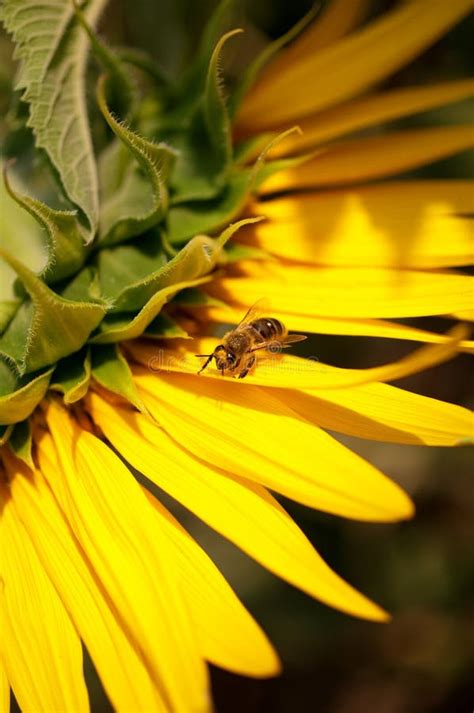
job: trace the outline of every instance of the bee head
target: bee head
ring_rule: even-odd
[[[213,354],[216,364],[217,368],[221,371],[228,369],[232,369],[235,365],[237,360],[235,354],[227,349],[221,344],[216,347]]]

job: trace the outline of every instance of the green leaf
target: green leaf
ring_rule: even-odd
[[[122,162],[121,180],[119,185],[112,185],[110,166],[105,165],[102,174],[103,179],[101,199],[104,205],[100,221],[100,239],[103,244],[122,242],[143,232],[157,223],[163,218],[169,202],[165,183],[175,159],[176,153],[164,144],[155,144],[138,135],[115,119],[108,108],[105,97],[105,78],[101,76],[97,89],[97,101],[103,116],[114,133],[137,161],[146,178],[140,175],[133,163],[124,162],[120,155],[112,154],[106,157],[112,164],[118,160]],[[122,195],[116,196],[118,190]]]
[[[63,285],[59,291],[62,297],[68,300],[83,302],[99,302],[106,305],[109,310],[111,306],[106,299],[102,299],[101,288],[97,269],[94,266],[88,265],[81,270],[74,278],[65,285]]]
[[[32,438],[31,429],[28,419],[19,423],[15,424],[10,438],[9,445],[15,456],[24,462],[29,467],[33,469],[34,467],[34,462],[32,456]]]
[[[102,386],[108,390],[122,397],[131,403],[140,411],[146,411],[146,410],[136,388],[129,365],[116,344],[108,344],[101,346],[97,345],[92,348],[92,374],[94,379]]]
[[[64,404],[71,404],[81,399],[88,391],[91,375],[91,366],[89,349],[83,348],[81,351],[62,360],[58,364],[54,374],[50,388],[63,394]]]
[[[8,355],[15,363],[20,374],[31,372],[53,363],[79,349],[104,317],[107,307],[102,303],[82,302],[65,299],[54,292],[39,278],[19,261],[1,249],[0,254],[15,271],[30,296],[20,307],[0,339],[0,352]]]
[[[50,208],[40,201],[25,195],[20,194],[14,191],[9,182],[7,172],[4,170],[4,179],[6,188],[10,196],[31,215],[35,218],[41,227],[46,231],[48,259],[46,264],[41,273],[47,283],[53,283],[63,279],[76,272],[85,260],[86,250],[77,220],[75,211],[59,211]]]
[[[43,373],[34,377],[25,384],[21,386],[11,393],[0,396],[0,424],[13,424],[22,421],[30,415],[46,394],[54,367]]]
[[[210,277],[205,277],[197,279],[186,281],[182,283],[178,283],[165,288],[157,292],[141,310],[136,314],[132,313],[128,314],[113,314],[104,319],[100,325],[98,334],[91,338],[90,342],[96,344],[108,344],[135,338],[141,335],[152,322],[159,313],[164,305],[178,292],[182,289],[199,285],[209,281]]]
[[[89,40],[75,18],[73,4],[67,0],[4,0],[0,15],[8,32],[12,34],[21,63],[17,89],[23,89],[22,99],[29,103],[30,110],[28,124],[34,131],[37,148],[44,148],[61,178],[62,185],[69,199],[82,210],[88,221],[87,235],[90,240],[96,229],[98,221],[98,185],[86,104],[85,72],[89,46]],[[85,13],[88,23],[94,26],[107,0],[90,0]]]
[[[188,334],[177,322],[168,315],[162,312],[150,323],[142,336],[152,339],[188,338],[191,338]]]

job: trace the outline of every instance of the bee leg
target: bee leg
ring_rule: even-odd
[[[208,356],[208,358],[207,359],[203,365],[197,373],[198,374],[200,374],[202,371],[206,369],[206,368],[212,360],[213,356],[213,354],[211,355],[194,355],[197,356]]]
[[[245,378],[251,368],[252,368],[256,361],[256,357],[252,354],[248,359],[243,370],[239,373],[238,378],[241,379]]]

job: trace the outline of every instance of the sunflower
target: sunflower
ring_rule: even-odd
[[[466,320],[472,307],[472,283],[459,269],[471,259],[468,214],[473,212],[472,185],[464,181],[383,180],[473,146],[473,131],[466,125],[366,133],[385,123],[464,99],[474,92],[471,79],[381,91],[373,88],[409,62],[469,12],[471,1],[411,0],[363,24],[368,3],[333,0],[319,17],[304,18],[288,35],[267,46],[224,102],[219,66],[224,47],[237,33],[222,34],[223,9],[212,17],[193,64],[178,81],[170,81],[144,53],[108,48],[94,31],[104,0],[92,0],[81,9],[64,0],[39,4],[29,0],[3,0],[2,17],[21,61],[18,85],[30,112],[26,119],[18,102],[10,111],[5,154],[21,154],[13,177],[7,168],[4,193],[6,246],[1,253],[10,290],[2,303],[0,423],[2,427],[0,599],[2,710],[7,710],[11,686],[22,711],[87,711],[90,707],[82,669],[82,641],[116,711],[202,712],[212,709],[207,662],[254,678],[277,675],[281,666],[272,645],[207,554],[159,500],[155,485],[270,571],[319,600],[351,615],[382,623],[389,615],[337,575],[321,558],[272,492],[334,515],[373,522],[390,522],[412,517],[414,505],[402,489],[324,430],[394,443],[453,446],[471,439],[472,423],[467,410],[385,384],[474,348],[462,324],[444,335],[392,320],[446,314]],[[343,369],[286,353],[265,353],[243,380],[221,375],[211,364],[200,376],[196,354],[212,354],[222,334],[262,295],[268,299],[268,316],[298,332],[398,339],[425,343],[398,361],[365,369]],[[96,97],[104,121],[94,155],[86,110],[86,67],[89,45],[107,73],[98,80]],[[40,201],[21,189],[27,177],[38,187],[38,167],[19,151],[27,136],[49,157],[40,169],[59,178],[63,208],[52,208],[54,189],[44,187]]]

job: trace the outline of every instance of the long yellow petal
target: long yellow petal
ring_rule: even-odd
[[[128,461],[154,483],[167,492],[205,522],[273,573],[327,604],[354,615],[382,621],[386,616],[383,611],[348,585],[329,568],[281,506],[262,486],[218,468],[194,457],[168,436],[166,432],[140,414],[108,403],[93,392],[89,398],[89,405],[94,419],[110,441]]]
[[[474,95],[474,79],[461,79],[453,81],[391,90],[384,92],[379,92],[353,100],[306,118],[298,122],[302,133],[292,132],[271,149],[270,156],[276,158],[310,150],[323,143],[359,130],[445,105],[463,100]]]
[[[3,663],[4,662],[0,661],[0,710],[3,713],[8,713],[10,710],[10,687]]]
[[[99,587],[96,576],[87,561],[41,473],[37,471],[29,478],[15,477],[12,483],[12,496],[19,515],[26,528],[44,568],[58,592],[87,648],[114,709],[122,713],[133,711],[168,711],[156,685],[151,679],[140,655],[116,620],[109,601]],[[60,467],[58,462],[50,459],[55,455],[50,435],[40,439],[39,450],[41,465],[52,479]]]
[[[363,369],[348,369],[333,367],[313,358],[304,359],[287,354],[275,355],[265,353],[257,363],[256,369],[243,380],[230,378],[235,384],[247,386],[259,385],[269,387],[296,389],[338,389],[376,381],[391,381],[405,377],[450,359],[457,354],[459,341],[468,333],[467,326],[457,325],[449,334],[450,338],[445,343],[421,347],[399,360],[381,366]],[[136,361],[149,369],[152,374],[175,372],[194,375],[196,389],[199,381],[210,378],[222,384],[223,377],[212,365],[202,374],[198,374],[195,354],[211,354],[220,341],[216,339],[193,340],[193,352],[188,344],[184,342],[173,347],[156,347],[153,343],[131,342],[128,346],[129,352]]]
[[[300,419],[289,407],[260,387],[247,386],[242,390],[232,379],[220,383],[213,379],[197,380],[188,374],[156,375],[140,371],[134,376],[150,412],[170,435],[198,457],[217,466],[260,483],[295,500],[321,510],[352,518],[376,521],[391,521],[412,516],[412,504],[405,493],[367,462],[343,446],[323,431]]]
[[[267,271],[259,277],[245,278],[220,278],[213,282],[212,293],[224,301],[241,305],[244,310],[263,297],[267,298],[270,309],[311,316],[360,319],[383,318],[399,318],[446,314],[472,309],[474,298],[473,279],[466,275],[405,270],[358,268],[333,268],[325,267],[318,269],[286,265],[282,267],[267,263]]]
[[[3,642],[2,659],[10,682],[21,709],[27,711],[89,711],[89,702],[82,669],[82,652],[79,638],[64,607],[35,552],[22,523],[16,512],[9,492],[3,486],[0,496],[2,503],[2,513],[0,521],[0,554],[2,585],[0,592],[0,626]]]
[[[366,14],[371,0],[332,0],[325,9],[321,17],[317,17],[311,24],[290,46],[279,53],[264,70],[265,81],[269,81],[270,76],[275,77],[281,70],[286,70],[287,66],[311,53],[317,52],[346,35],[361,22]]]
[[[187,609],[176,580],[168,541],[157,528],[152,509],[132,474],[105,444],[90,433],[82,430],[57,402],[52,400],[46,413],[47,422],[55,443],[69,495],[68,516],[72,516],[73,529],[111,599],[124,626],[142,654],[150,674],[163,685],[164,695],[172,710],[206,711],[210,709],[207,672],[199,651]]]
[[[267,82],[264,75],[245,99],[238,118],[240,125],[250,127],[254,130],[271,127],[298,120],[302,117],[348,99],[385,78],[406,64],[446,32],[472,8],[472,0],[452,0],[449,4],[443,0],[432,0],[428,8],[426,0],[413,0],[397,7],[358,32],[317,53],[309,52],[297,61],[288,65]]]
[[[420,181],[396,182],[287,197],[255,205],[254,210],[268,218],[246,234],[247,241],[277,256],[318,265],[360,267],[433,268],[471,264],[474,250],[474,234],[472,221],[459,216],[474,213],[474,181]]]
[[[365,320],[321,318],[313,316],[286,312],[279,310],[272,309],[272,316],[282,321],[290,331],[301,333],[327,334],[353,336],[368,336],[438,344],[445,343],[450,340],[449,336],[390,321],[370,319]],[[216,323],[227,325],[237,324],[243,317],[242,311],[232,306],[214,306],[194,307],[194,314],[203,324]],[[474,340],[462,340],[458,346],[459,350],[474,353]]]
[[[474,441],[474,424],[472,412],[459,406],[423,396],[386,384],[372,383],[345,389],[330,391],[326,390],[296,391],[291,394],[292,408],[309,421],[322,426],[330,430],[372,440],[419,445],[446,446],[462,445]],[[281,397],[286,399],[285,392],[281,392]]]
[[[454,125],[399,131],[373,137],[360,138],[332,145],[311,159],[295,167],[276,173],[263,184],[259,192],[265,194],[282,191],[308,189],[324,186],[335,186],[362,182],[378,178],[392,176],[457,153],[470,149],[474,146],[474,129],[472,125]]]
[[[242,675],[261,677],[273,676],[280,672],[280,663],[276,653],[263,632],[253,618],[241,603],[226,580],[206,553],[156,498],[144,489],[145,493],[155,512],[159,528],[163,530],[174,546],[174,554],[173,563],[177,570],[196,630],[203,657],[214,664]]]

